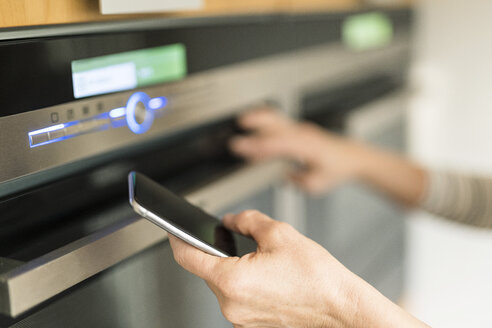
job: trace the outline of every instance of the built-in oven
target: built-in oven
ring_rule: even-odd
[[[211,212],[230,210],[250,199],[250,205],[273,215],[269,187],[281,179],[282,163],[266,163],[259,165],[245,165],[227,153],[227,139],[235,130],[231,119],[206,126],[171,140],[162,140],[117,155],[105,163],[7,198],[1,203],[3,228],[1,232],[2,244],[2,301],[3,311],[15,315],[34,308],[34,312],[26,321],[32,326],[133,326],[156,326],[163,322],[181,322],[182,326],[194,326],[201,322],[212,327],[220,316],[212,315],[211,323],[207,324],[208,312],[218,314],[216,304],[204,285],[177,267],[166,243],[166,234],[148,222],[138,219],[129,207],[125,176],[130,169],[142,171]],[[36,306],[58,295],[37,311]]]
[[[227,146],[230,137],[241,132],[234,122],[240,112],[261,106],[273,106],[289,115],[297,115],[303,97],[328,84],[337,84],[375,68],[401,63],[409,52],[408,35],[411,13],[402,9],[384,13],[394,25],[395,40],[382,47],[366,51],[351,51],[341,41],[341,26],[348,13],[332,15],[284,15],[203,19],[176,19],[88,24],[5,30],[0,31],[0,272],[0,327],[227,327],[231,325],[221,316],[217,301],[204,282],[181,269],[174,261],[164,232],[133,213],[128,204],[126,176],[131,169],[141,171],[215,215],[254,208],[303,230],[309,221],[303,211],[304,197],[283,182],[290,163],[279,160],[250,164],[231,155]]]

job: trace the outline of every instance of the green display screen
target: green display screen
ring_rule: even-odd
[[[80,98],[126,90],[178,80],[186,76],[187,70],[186,48],[182,43],[158,47],[132,51],[85,59],[73,61],[72,66],[73,89],[75,98]]]
[[[350,48],[356,50],[368,50],[383,47],[391,43],[393,36],[393,25],[390,19],[385,14],[377,12],[370,13],[359,14],[347,17],[343,24],[342,37],[345,44]]]

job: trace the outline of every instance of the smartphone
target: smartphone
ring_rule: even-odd
[[[254,240],[226,229],[222,224],[220,220],[212,216],[144,175],[136,172],[131,172],[128,177],[130,204],[136,213],[175,236],[195,247],[209,254],[221,257],[240,256],[256,251],[257,245]]]

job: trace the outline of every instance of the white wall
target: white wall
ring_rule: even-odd
[[[409,113],[410,119],[410,143],[413,156],[427,165],[487,174],[492,175],[492,0],[421,0],[419,4],[416,47],[413,75],[415,93]],[[492,327],[492,232],[470,228],[448,223],[421,213],[409,222],[408,287],[406,303],[409,310],[435,327]]]

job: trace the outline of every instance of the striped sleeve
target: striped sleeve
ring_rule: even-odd
[[[492,178],[475,177],[459,174],[437,171],[429,172],[427,188],[420,203],[421,208],[431,213],[460,223],[486,228],[492,228]]]

